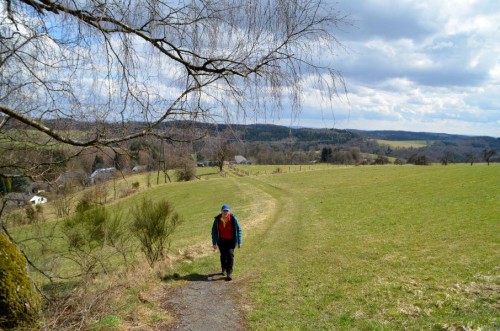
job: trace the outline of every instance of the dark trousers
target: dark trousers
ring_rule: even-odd
[[[232,240],[227,240],[221,239],[218,244],[220,253],[221,268],[227,272],[229,274],[231,274],[233,270],[234,256],[234,241]]]

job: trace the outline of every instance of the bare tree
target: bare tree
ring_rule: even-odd
[[[299,112],[305,81],[313,81],[326,98],[336,97],[338,86],[345,87],[342,78],[336,70],[323,64],[324,59],[334,56],[339,44],[334,35],[335,27],[349,22],[323,0],[270,1],[246,0],[125,1],[69,0],[0,0],[0,156],[0,173],[3,177],[28,176],[49,180],[57,175],[57,167],[63,167],[69,159],[82,155],[88,158],[89,150],[97,150],[111,157],[116,155],[108,149],[119,150],[125,142],[142,137],[155,137],[168,141],[191,141],[195,138],[186,123],[199,122],[233,122],[253,115],[264,116],[280,110],[287,104]],[[0,214],[0,225],[6,230]],[[63,149],[65,154],[62,158],[59,149]]]
[[[471,153],[467,153],[465,156],[465,161],[466,163],[470,163],[471,167],[472,166],[476,159],[476,157]]]
[[[483,160],[487,162],[488,166],[490,165],[491,158],[495,155],[496,155],[496,150],[492,149],[487,149],[486,147],[483,151]]]
[[[221,173],[223,170],[224,162],[229,160],[230,155],[232,154],[232,150],[231,141],[235,139],[235,134],[231,129],[226,129],[225,131],[219,132],[213,136],[206,139],[206,149],[214,162]]]
[[[218,168],[221,173],[223,170],[224,163],[227,159],[229,155],[230,151],[230,148],[229,141],[224,139],[225,140],[217,140],[217,143],[214,152],[214,158]]]
[[[196,0],[175,2],[151,1],[86,1],[14,0],[1,2],[0,95],[0,110],[5,116],[0,119],[0,128],[4,131],[11,119],[15,119],[59,142],[82,147],[111,145],[141,136],[154,135],[173,140],[183,140],[182,135],[168,133],[162,123],[168,120],[233,120],[240,116],[244,117],[254,110],[260,112],[282,108],[284,98],[288,98],[295,109],[299,110],[304,75],[315,74],[319,85],[329,98],[335,95],[337,85],[344,82],[336,70],[322,65],[318,53],[323,58],[333,54],[338,44],[333,32],[336,25],[348,22],[320,0],[300,0],[292,1],[222,0],[216,1]],[[92,132],[74,132],[82,125],[79,121],[94,124]]]
[[[448,165],[448,163],[453,162],[454,162],[454,157],[452,152],[450,151],[445,151],[442,156],[441,159],[441,164],[444,165]]]

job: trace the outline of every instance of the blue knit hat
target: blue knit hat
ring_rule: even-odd
[[[230,206],[226,204],[224,204],[221,209],[223,211],[229,211],[230,210]]]

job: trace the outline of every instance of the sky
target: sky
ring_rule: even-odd
[[[343,25],[333,33],[344,47],[337,48],[337,56],[320,58],[321,63],[342,72],[347,90],[345,94],[339,88],[339,96],[332,101],[318,98],[317,90],[312,81],[304,77],[302,110],[298,115],[285,111],[277,117],[266,118],[263,122],[296,127],[372,130],[397,130],[472,135],[486,135],[500,138],[500,0],[323,0],[336,8],[340,16],[346,15],[353,25]],[[173,70],[158,70],[156,62],[152,67],[147,56],[148,68],[154,71],[154,79],[161,80]],[[83,79],[80,83],[95,91],[97,85],[88,79]],[[159,85],[158,94],[169,94],[170,84]],[[108,73],[105,67],[101,72]]]
[[[320,103],[315,95],[306,88],[302,111],[298,117],[284,116],[273,124],[307,127],[371,130],[398,130],[500,137],[500,0],[341,0],[333,5],[342,13],[348,15],[353,24],[334,33],[344,47],[328,65],[342,72],[347,88],[347,94],[342,94],[330,104]]]

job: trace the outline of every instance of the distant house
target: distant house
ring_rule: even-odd
[[[34,205],[47,203],[47,199],[44,197],[36,195],[33,195],[30,200],[29,199],[30,203]]]
[[[21,206],[25,205],[27,201],[29,201],[28,195],[23,193],[20,193],[12,192],[7,194],[2,198],[7,206]]]
[[[236,155],[234,158],[236,164],[251,164],[251,162],[247,160],[244,156],[240,155]]]
[[[135,172],[144,172],[148,170],[148,165],[137,165],[133,167],[132,171]]]
[[[92,185],[98,182],[102,182],[111,179],[113,175],[117,170],[113,167],[109,167],[111,168],[104,168],[98,169],[93,172],[90,177],[90,184]]]
[[[47,203],[47,199],[44,197],[36,195],[28,195],[30,194],[11,192],[13,193],[9,193],[3,197],[3,199],[8,206],[24,206],[30,204],[35,205]]]

